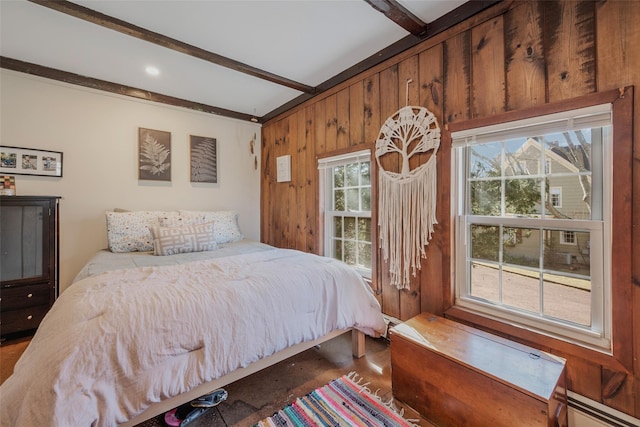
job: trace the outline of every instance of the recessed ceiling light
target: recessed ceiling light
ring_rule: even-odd
[[[152,76],[158,76],[160,73],[159,69],[154,66],[147,66],[145,70],[147,73],[148,74]]]

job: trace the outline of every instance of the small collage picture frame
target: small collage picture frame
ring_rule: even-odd
[[[63,165],[63,153],[61,152],[6,146],[0,146],[0,175],[34,175],[39,176],[62,177]]]

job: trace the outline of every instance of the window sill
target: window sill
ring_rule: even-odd
[[[486,331],[551,353],[565,358],[571,356],[587,360],[601,365],[612,370],[628,372],[628,370],[612,355],[607,354],[565,341],[544,335],[517,325],[506,323],[479,315],[459,307],[454,306],[445,311],[444,315],[448,318]]]

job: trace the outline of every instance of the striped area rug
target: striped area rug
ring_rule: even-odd
[[[354,426],[372,427],[379,426],[392,427],[417,426],[413,422],[405,419],[397,412],[391,403],[385,403],[377,396],[373,394],[366,388],[366,384],[362,385],[356,373],[353,372],[332,381],[328,384],[315,390],[303,397],[297,399],[292,403],[271,416],[260,421],[255,427],[278,427],[343,426],[347,427]]]

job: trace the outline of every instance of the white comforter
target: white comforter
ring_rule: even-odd
[[[192,262],[188,264],[109,271],[80,280],[68,288],[55,303],[15,368],[14,373],[0,388],[2,426],[113,426],[131,419],[153,403],[185,392],[203,382],[209,381],[294,344],[320,337],[334,329],[355,327],[370,335],[383,332],[385,326],[379,306],[370,289],[355,271],[334,260],[291,250],[274,249],[249,254]]]

